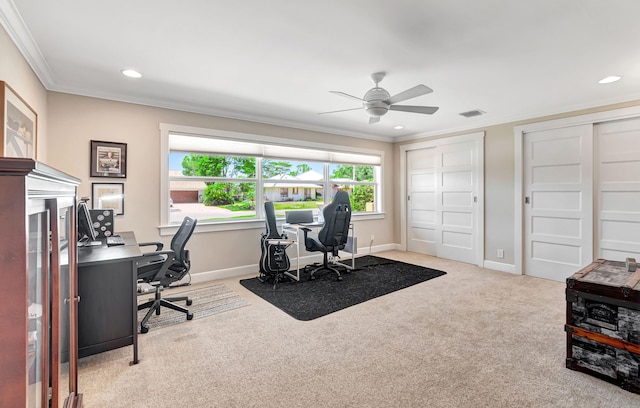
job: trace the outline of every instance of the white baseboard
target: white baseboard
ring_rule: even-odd
[[[515,274],[517,274],[516,272],[515,265],[502,263],[498,262],[485,260],[483,266],[484,268],[489,269]]]
[[[200,283],[223,279],[238,277],[245,275],[253,274],[257,275],[259,271],[258,263],[213,271],[208,271],[191,274],[191,283],[195,284]],[[399,249],[399,244],[385,244],[363,248],[358,248],[355,256],[362,256],[379,252]],[[301,256],[300,261],[300,267],[309,264],[317,262],[322,262],[322,256],[319,252],[313,255]],[[295,259],[290,256],[291,260],[291,269],[295,269]],[[342,260],[347,259],[347,253],[342,253]]]

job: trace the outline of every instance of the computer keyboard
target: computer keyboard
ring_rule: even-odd
[[[124,240],[121,236],[117,235],[113,235],[115,236],[109,236],[106,238],[106,242],[107,246],[112,246],[123,245],[125,244]]]

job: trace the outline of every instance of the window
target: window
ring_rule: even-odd
[[[297,209],[312,209],[316,215],[321,207],[331,200],[337,190],[349,190],[355,217],[360,213],[380,212],[380,197],[382,153],[366,151],[335,151],[336,146],[296,141],[206,129],[187,128],[174,125],[161,125],[163,144],[162,211],[162,223],[167,226],[178,225],[186,215],[199,219],[199,225],[212,224],[240,225],[244,222],[264,220],[264,201],[273,201],[277,216],[284,216],[285,211]]]
[[[380,178],[379,171],[379,166],[356,165],[346,164],[332,164],[329,166],[332,196],[337,190],[345,190],[349,192],[350,199],[352,207],[354,213],[361,212],[375,212],[376,183],[375,180]]]

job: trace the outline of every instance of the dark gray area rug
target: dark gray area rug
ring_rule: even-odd
[[[187,307],[194,315],[193,319],[198,319],[245,306],[249,304],[235,292],[223,285],[214,285],[212,286],[186,291],[177,292],[170,289],[162,292],[162,296],[169,298],[173,296],[187,296],[194,302],[189,306],[185,306],[185,302],[177,302],[180,306]],[[186,314],[163,307],[160,315],[154,315],[148,321],[148,325],[150,329],[161,327],[187,321]],[[148,309],[138,311],[138,323],[143,319]],[[140,330],[139,323],[138,330]]]
[[[446,272],[406,263],[369,255],[361,257],[356,259],[356,269],[349,273],[342,273],[343,281],[337,281],[335,273],[329,273],[318,276],[316,280],[310,281],[308,272],[301,272],[301,282],[290,281],[280,282],[274,290],[272,282],[261,283],[257,278],[240,280],[241,285],[298,320],[308,321],[387,294],[446,274]]]

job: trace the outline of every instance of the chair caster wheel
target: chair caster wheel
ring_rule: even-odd
[[[187,316],[187,320],[192,320],[194,316],[193,313],[188,313]]]
[[[186,305],[189,306],[193,304],[191,303],[193,303],[191,299],[187,299],[189,300],[186,300]]]
[[[143,333],[147,333],[149,330],[150,329],[146,326],[141,326],[141,328],[140,332]]]
[[[309,280],[314,280],[317,278],[314,276],[310,276]]]
[[[343,277],[342,276],[338,276],[337,279],[338,281],[342,281],[343,279]]]

